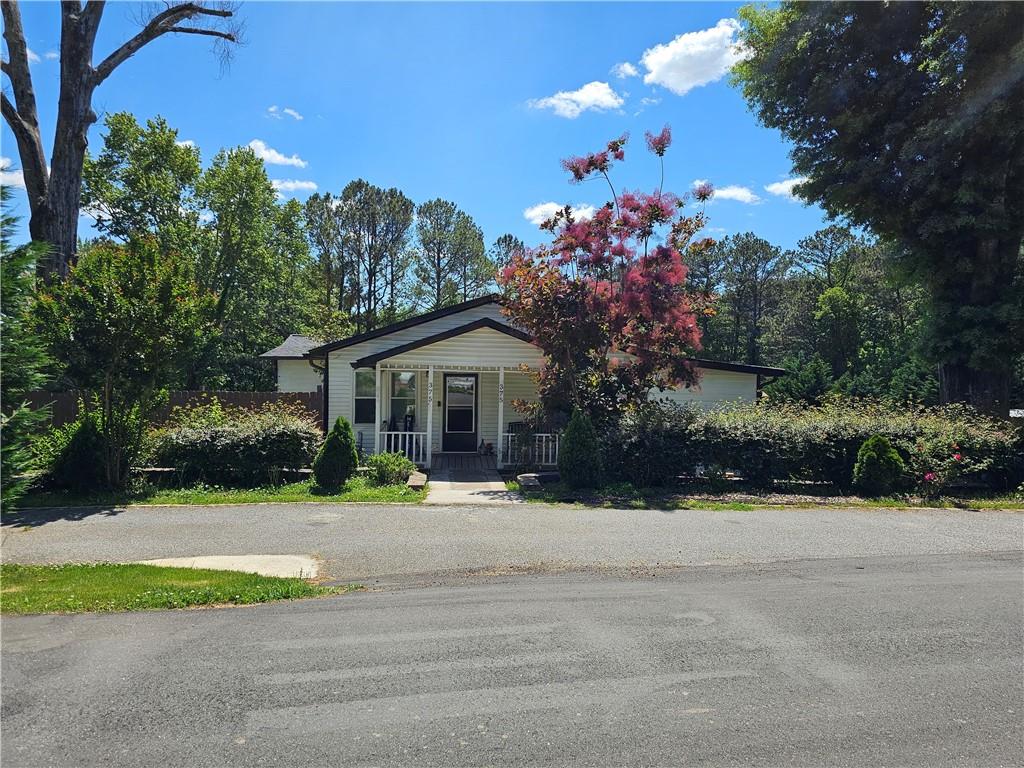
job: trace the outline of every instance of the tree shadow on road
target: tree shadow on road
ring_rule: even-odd
[[[0,518],[0,527],[7,528],[32,528],[59,521],[81,521],[97,515],[111,517],[126,511],[124,506],[109,504],[98,504],[96,505],[65,507],[34,507],[5,511]]]

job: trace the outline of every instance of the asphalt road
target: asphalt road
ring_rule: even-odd
[[[580,569],[626,569],[781,561],[799,559],[1015,551],[1024,548],[1024,513],[941,510],[783,510],[748,512],[703,511],[617,510],[535,505],[437,507],[419,506],[274,504],[266,505],[191,507],[143,507],[87,513],[72,510],[29,512],[7,521],[2,529],[3,558],[10,562],[120,561],[211,555],[282,554],[317,556],[323,560],[323,573],[340,580],[358,580],[369,584],[433,581],[437,574],[574,571]]]
[[[692,567],[638,578],[585,573],[466,581],[463,585],[369,591],[334,598],[242,608],[130,614],[4,618],[2,630],[2,763],[8,766],[572,765],[1018,766],[1024,762],[1021,553],[839,559],[757,565]]]

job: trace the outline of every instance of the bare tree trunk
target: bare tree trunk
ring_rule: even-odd
[[[105,4],[102,0],[91,0],[83,5],[79,0],[63,0],[61,7],[60,86],[51,167],[48,172],[38,120],[25,34],[17,0],[3,0],[4,35],[11,60],[3,62],[2,71],[10,80],[15,103],[2,95],[2,113],[17,141],[30,210],[29,229],[33,241],[47,242],[53,247],[48,258],[39,261],[38,268],[42,277],[53,275],[64,278],[75,259],[82,174],[89,127],[97,120],[91,104],[94,91],[118,66],[151,41],[167,33],[203,35],[231,42],[237,41],[233,32],[180,24],[197,16],[231,18],[232,10],[208,8],[197,2],[175,3],[153,16],[141,31],[115,50],[96,67],[92,63],[95,40]]]
[[[1010,357],[986,368],[969,365],[971,349],[963,349],[960,359],[940,363],[938,371],[941,403],[961,402],[969,404],[979,411],[1002,417],[1008,417],[1012,361]],[[978,243],[972,270],[963,276],[963,303],[968,306],[981,307],[993,307],[1005,303],[1014,286],[1017,263],[1021,247],[1021,237],[1012,233],[1006,239],[986,238]],[[1012,328],[1002,328],[996,325],[983,330],[989,333],[1013,333]]]
[[[946,403],[960,402],[969,404],[977,410],[992,415],[1004,417],[1009,416],[1010,371],[986,371],[975,369],[959,363],[941,363],[938,368],[941,402]]]

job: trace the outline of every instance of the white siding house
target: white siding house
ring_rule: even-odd
[[[273,359],[276,371],[277,392],[314,392],[323,385],[323,365],[321,361],[308,355],[309,351],[319,344],[315,340],[299,334],[291,334],[279,346],[261,355],[261,357]]]
[[[527,335],[507,322],[495,297],[488,296],[412,318],[383,328],[321,345],[301,336],[292,335],[280,346],[262,355],[276,361],[279,391],[313,391],[323,385],[325,429],[341,415],[352,423],[359,445],[365,452],[400,451],[427,468],[437,453],[483,453],[495,456],[495,464],[503,467],[516,446],[522,416],[511,407],[512,400],[537,401],[536,388],[528,372],[540,369],[544,356]],[[781,369],[699,360],[702,376],[698,387],[652,392],[650,397],[709,407],[756,399],[760,378],[782,375]],[[539,463],[554,463],[557,457],[557,435],[534,435]]]

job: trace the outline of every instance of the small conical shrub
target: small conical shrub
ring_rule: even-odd
[[[561,480],[572,488],[595,488],[601,484],[602,472],[599,444],[595,430],[589,418],[577,409],[573,414],[559,441],[558,466]]]
[[[356,470],[358,461],[354,435],[350,424],[344,417],[339,417],[324,441],[313,462],[313,474],[318,486],[326,490],[336,490],[346,483]]]
[[[866,440],[859,449],[853,472],[853,484],[860,492],[868,496],[883,496],[891,493],[899,487],[905,468],[903,459],[886,437],[876,434]]]

